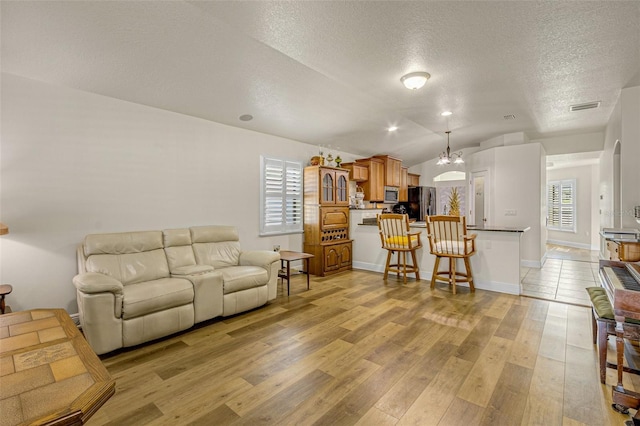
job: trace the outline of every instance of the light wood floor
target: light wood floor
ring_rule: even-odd
[[[471,295],[465,287],[454,297],[443,284],[431,292],[427,281],[402,285],[394,276],[385,284],[377,272],[353,271],[326,278],[312,278],[312,289],[307,292],[304,276],[293,277],[291,297],[282,294],[268,305],[251,312],[211,322],[182,334],[103,358],[105,364],[116,380],[116,393],[90,420],[88,425],[225,425],[229,424],[318,425],[590,425],[623,424],[628,418],[610,409],[611,384],[615,382],[615,370],[608,370],[607,386],[599,384],[596,353],[591,337],[589,308],[478,290]],[[625,385],[632,390],[640,384],[635,377],[625,377]]]

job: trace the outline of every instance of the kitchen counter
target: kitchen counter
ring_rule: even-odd
[[[609,229],[605,228],[600,234],[605,240],[617,242],[617,243],[624,242],[633,242],[640,243],[640,231],[634,229],[632,230],[621,230]]]
[[[469,232],[477,234],[476,241],[476,253],[470,258],[476,288],[511,294],[520,294],[520,264],[521,260],[520,247],[521,236],[531,228],[527,227],[487,226],[482,227],[468,227]],[[383,272],[388,251],[382,249],[377,224],[363,224],[360,219],[351,223],[350,235],[353,240],[353,268]],[[418,250],[417,258],[420,269],[421,278],[425,285],[429,285],[436,257],[430,253],[426,229],[426,222],[414,222],[409,225],[414,230],[421,230],[421,239],[423,248]],[[459,285],[466,286],[466,282]]]

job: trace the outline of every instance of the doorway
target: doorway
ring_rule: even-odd
[[[479,226],[486,224],[488,222],[489,204],[489,194],[487,193],[486,188],[488,181],[488,171],[487,170],[472,172],[471,174],[471,178],[469,182],[469,193],[474,195],[470,197],[470,206],[468,214],[468,220],[470,225]]]

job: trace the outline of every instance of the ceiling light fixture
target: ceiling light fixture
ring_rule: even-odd
[[[399,129],[398,128],[397,126],[391,126],[387,129],[389,132],[393,132]]]
[[[462,158],[462,150],[456,153],[450,154],[449,137],[451,131],[446,131],[447,137],[447,146],[446,151],[441,153],[438,160],[437,165],[446,165],[451,164],[452,161],[455,164],[462,164],[465,162]]]
[[[441,113],[441,116],[451,116],[453,113],[450,111],[445,111]]]
[[[430,74],[426,72],[414,72],[405,75],[401,77],[401,81],[407,89],[414,90],[419,89],[424,86],[427,81],[430,77]]]

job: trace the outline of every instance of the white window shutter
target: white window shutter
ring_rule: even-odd
[[[575,193],[576,189],[576,182],[574,178],[570,180],[556,181],[552,181],[548,183],[548,214],[547,227],[551,230],[574,232],[576,231],[576,197]]]
[[[272,158],[261,157],[261,214],[260,235],[266,235],[288,233],[302,232],[302,210],[303,206],[302,199],[302,163]]]

